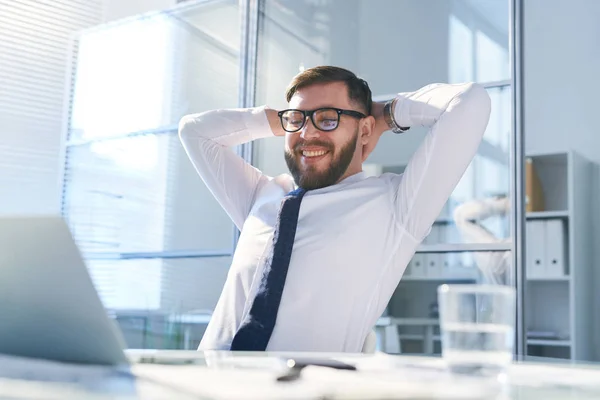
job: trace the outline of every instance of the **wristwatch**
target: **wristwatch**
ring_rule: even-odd
[[[397,134],[402,133],[409,128],[402,128],[397,124],[393,115],[393,106],[396,99],[394,99],[387,101],[384,106],[383,113],[384,120],[392,132]]]

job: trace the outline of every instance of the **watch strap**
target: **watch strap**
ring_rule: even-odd
[[[387,125],[391,131],[397,134],[404,132],[405,130],[400,127],[396,122],[393,113],[393,106],[396,99],[393,99],[386,102],[384,106],[383,115],[385,121]]]

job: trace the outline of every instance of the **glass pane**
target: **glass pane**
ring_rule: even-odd
[[[237,2],[230,0],[223,0],[176,11],[166,11],[135,19],[99,27],[85,32],[79,37],[69,138],[73,140],[102,138],[145,130],[162,129],[175,126],[183,115],[215,108],[237,106],[239,78],[238,80],[240,23]]]
[[[368,81],[375,97],[388,98],[397,92],[414,90],[429,83],[477,81],[487,85],[492,102],[492,115],[477,155],[467,170],[438,219],[438,226],[425,241],[424,245],[451,243],[510,243],[509,209],[510,171],[511,92],[507,82],[498,82],[509,78],[508,0],[459,0],[442,2],[435,0],[414,0],[292,1],[272,1],[266,0],[264,21],[259,38],[257,104],[267,104],[276,108],[285,108],[284,91],[292,77],[305,68],[323,64],[337,65],[350,69]],[[426,133],[424,129],[414,128],[402,135],[385,134],[363,167],[370,174],[376,175],[386,172],[401,173]],[[283,156],[284,138],[269,138],[257,141],[254,147],[254,164],[272,177],[288,171]]]
[[[432,82],[497,81],[510,79],[508,39],[508,0],[452,0],[441,2],[434,0],[326,0],[317,2],[310,0],[295,1],[290,0],[274,1],[266,0],[265,14],[259,41],[257,101],[277,108],[285,106],[284,90],[292,77],[305,68],[325,64],[341,66],[352,70],[368,81],[375,96],[415,89]]]
[[[449,43],[448,62],[450,67],[448,81],[453,82],[476,81],[480,82],[501,81],[510,79],[508,39],[509,33],[509,2],[502,0],[453,0],[446,2],[450,4],[449,11],[448,31]]]
[[[511,96],[509,86],[501,86],[487,89],[492,101],[492,113],[482,142],[474,159],[451,196],[437,223],[445,225],[455,225],[450,229],[455,229],[459,232],[459,236],[443,235],[426,238],[427,244],[443,243],[510,243],[510,232],[510,158],[511,110],[510,106]]]
[[[107,260],[91,259],[86,261],[94,283],[106,308],[117,321],[125,337],[128,348],[197,348],[226,277],[231,257],[216,258],[147,259],[131,260]]]
[[[600,137],[597,126],[600,60],[598,49],[598,18],[600,14],[600,1],[584,0],[577,2],[523,2],[523,37],[516,37],[522,44],[524,63],[521,71],[523,79],[522,97],[523,111],[523,130],[525,146],[524,174],[519,178],[524,179],[526,215],[525,238],[526,244],[524,266],[527,279],[525,301],[525,317],[528,321],[527,350],[530,356],[557,357],[573,360],[600,360],[600,286],[600,248],[598,240],[600,233],[599,181],[598,168],[600,161]],[[560,54],[555,62],[548,63],[548,58]]]
[[[441,355],[441,346],[437,293],[438,286],[445,283],[452,284],[474,284],[485,283],[504,284],[512,279],[512,256],[510,250],[500,252],[443,253],[435,254],[416,254],[413,259],[422,259],[424,263],[428,264],[432,261],[442,267],[434,272],[425,270],[423,275],[416,275],[415,270],[406,272],[388,305],[386,316],[395,317],[391,320],[398,326],[398,334],[387,332],[385,343],[386,347],[379,350],[415,354]]]
[[[233,224],[204,184],[194,169],[175,134],[143,135],[121,139],[107,140],[68,148],[63,210],[76,241],[84,253],[107,252],[111,253],[198,250],[209,250],[230,251],[233,241]]]

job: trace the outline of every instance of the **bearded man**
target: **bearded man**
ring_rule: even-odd
[[[286,93],[289,108],[277,111],[266,106],[246,109],[215,110],[184,117],[180,124],[180,138],[191,161],[210,190],[241,232],[231,266],[218,303],[200,345],[199,350],[218,350],[359,352],[388,303],[417,247],[422,241],[476,153],[490,116],[490,99],[485,89],[477,84],[432,84],[413,92],[400,93],[386,103],[373,102],[368,84],[348,70],[330,66],[320,66],[303,71],[292,79]],[[404,133],[413,126],[426,126],[429,131],[402,174],[385,173],[377,177],[367,177],[361,167],[384,132]],[[290,174],[271,177],[250,165],[232,150],[232,146],[271,136],[285,136],[284,154]]]

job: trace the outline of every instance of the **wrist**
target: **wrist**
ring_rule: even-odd
[[[278,115],[278,111],[265,106],[265,112],[272,132],[274,136],[285,136],[285,132],[282,127],[280,119]]]
[[[389,130],[397,134],[401,133],[408,129],[400,126],[397,122],[395,116],[395,108],[398,101],[397,96],[395,98],[386,102],[384,106],[383,115],[384,119]]]

